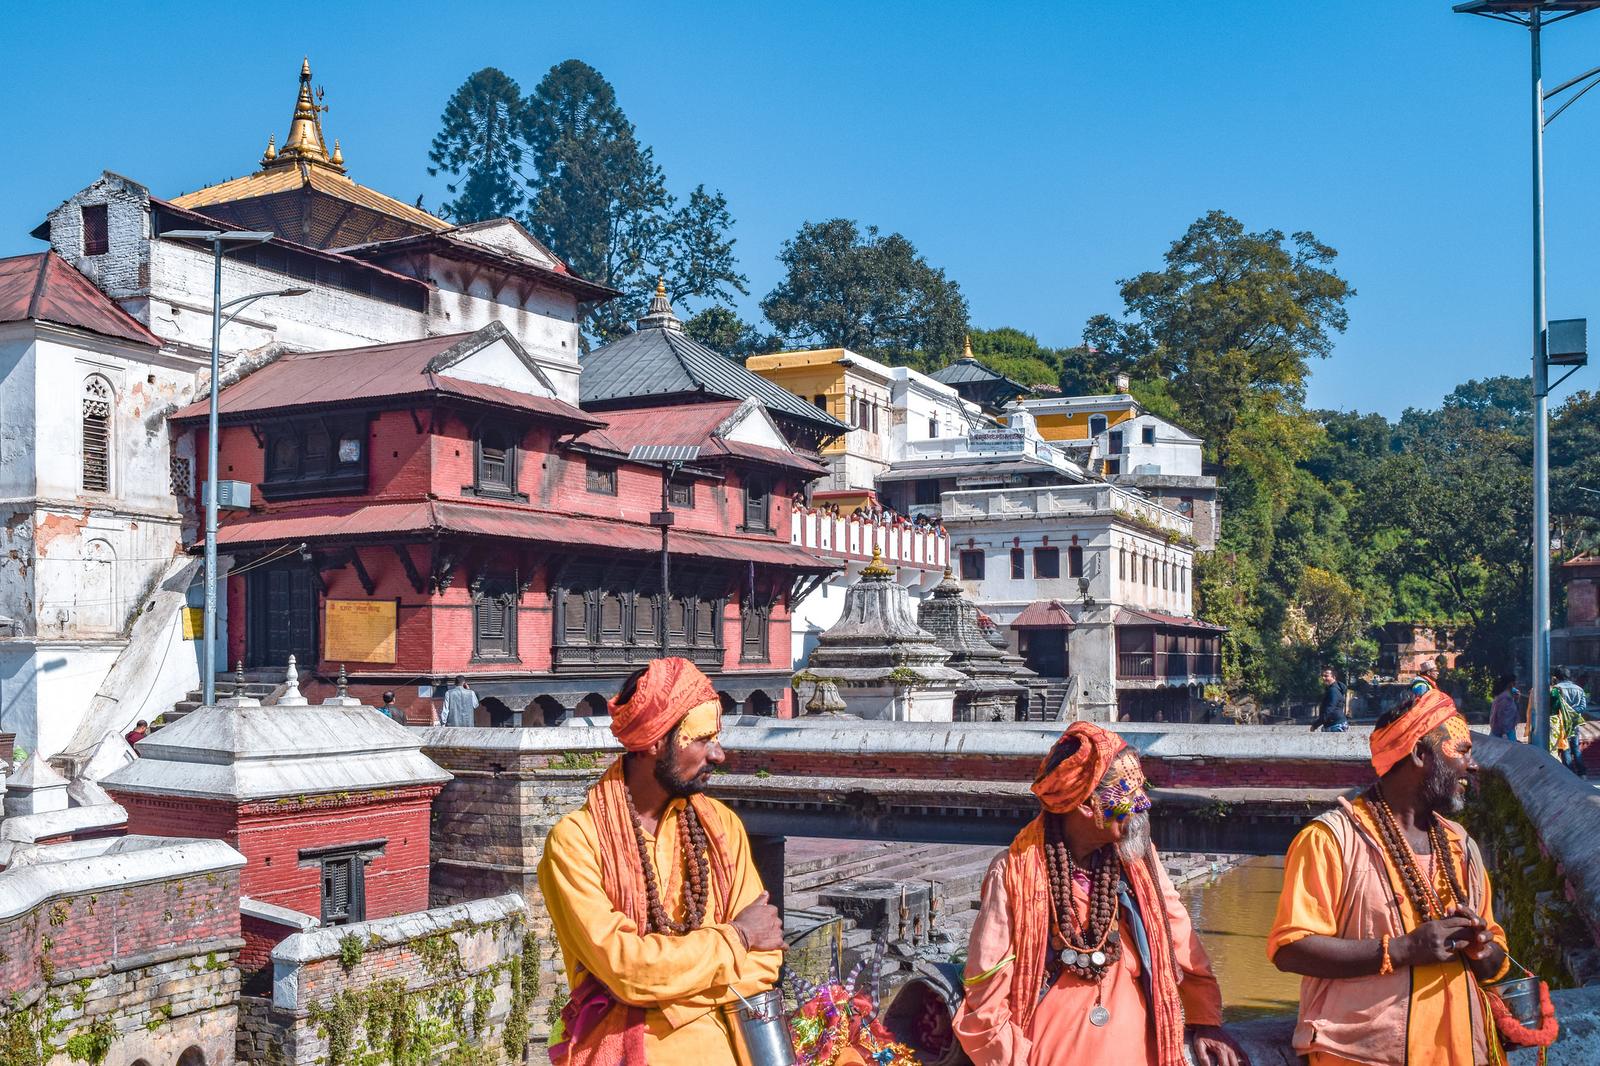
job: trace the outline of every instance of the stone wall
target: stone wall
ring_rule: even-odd
[[[542,1038],[567,991],[560,955],[538,885],[537,868],[548,832],[562,816],[578,807],[612,755],[595,749],[611,739],[608,731],[589,728],[545,730],[475,729],[437,727],[430,729],[423,753],[454,775],[434,802],[431,845],[432,863],[431,900],[437,907],[499,893],[517,893],[527,901],[527,933],[539,947],[540,985],[531,1007],[534,1035]],[[572,737],[573,751],[551,750],[551,735]]]
[[[297,933],[274,948],[272,997],[245,996],[240,999],[237,1052],[240,1062],[282,1066],[351,1066],[374,1061],[437,1063],[469,1051],[476,1061],[522,1063],[528,1041],[535,1037],[536,1003],[548,994],[542,946],[528,928],[526,905],[519,895],[509,894],[425,912]]]
[[[69,843],[42,849],[0,874],[0,999],[10,1007],[0,1017],[0,1066],[65,1066],[72,1061],[96,1066],[128,1066],[138,1060],[167,1065],[193,1049],[202,1057],[193,1066],[232,1062],[238,972],[231,963],[242,942],[238,936],[238,854],[219,841],[154,841],[144,837]]]

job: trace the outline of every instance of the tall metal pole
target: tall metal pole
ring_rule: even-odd
[[[217,601],[216,570],[218,515],[218,475],[219,385],[223,237],[218,233],[211,242],[214,256],[214,291],[209,392],[207,452],[207,489],[204,557],[203,696],[205,706],[215,703],[216,648],[216,611]]]
[[[1532,651],[1529,742],[1542,750],[1548,750],[1549,728],[1550,642],[1550,526],[1548,491],[1548,394],[1543,147],[1545,118],[1541,49],[1541,11],[1536,7],[1530,11],[1529,24],[1531,50],[1533,253],[1533,337],[1532,376],[1534,405]]]
[[[671,463],[662,463],[662,486],[661,509],[663,520],[661,524],[661,555],[660,562],[662,593],[662,622],[660,638],[660,656],[665,659],[669,653],[670,609],[671,598],[669,581],[670,577],[669,536],[670,521],[669,488],[673,468]]]

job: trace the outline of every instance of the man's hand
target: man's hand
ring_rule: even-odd
[[[1470,922],[1467,932],[1468,942],[1463,948],[1463,952],[1469,960],[1479,961],[1487,957],[1494,947],[1494,942],[1485,920],[1479,915],[1468,907],[1461,905],[1456,908],[1451,916]]]
[[[782,921],[777,908],[769,903],[769,893],[763,892],[734,918],[731,923],[742,935],[749,950],[785,950]]]
[[[1219,1026],[1207,1026],[1191,1025],[1186,1028],[1196,1066],[1250,1066],[1250,1059],[1230,1035]]]
[[[1440,963],[1456,959],[1458,951],[1474,943],[1477,931],[1482,925],[1481,919],[1461,917],[1457,914],[1438,920],[1423,923],[1409,935],[1391,940],[1391,961],[1395,966]],[[1395,950],[1397,946],[1402,949],[1397,956]]]

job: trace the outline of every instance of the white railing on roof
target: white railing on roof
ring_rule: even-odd
[[[839,516],[795,506],[791,518],[791,543],[825,557],[864,560],[870,559],[876,547],[886,562],[895,565],[942,571],[949,564],[948,538],[943,530],[917,526],[905,519],[887,517],[875,519]]]
[[[941,494],[941,510],[946,521],[997,519],[1055,515],[1122,516],[1135,524],[1152,526],[1183,536],[1193,536],[1193,520],[1148,499],[1105,482],[1079,485],[1053,485],[1010,488],[954,491]]]

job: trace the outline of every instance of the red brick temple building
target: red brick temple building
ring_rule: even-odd
[[[478,722],[485,725],[553,724],[574,713],[600,713],[622,677],[660,653],[664,625],[669,653],[691,658],[712,676],[730,711],[789,714],[790,611],[795,599],[835,567],[789,542],[791,498],[826,469],[794,445],[760,399],[681,398],[673,405],[586,412],[568,403],[508,329],[494,322],[473,332],[359,348],[283,355],[221,391],[219,478],[249,485],[250,508],[222,513],[218,549],[233,559],[225,593],[229,662],[280,669],[292,654],[309,679],[349,671],[351,692],[371,702],[391,687],[417,723],[455,674],[467,675],[481,703]],[[663,603],[661,573],[663,463],[629,459],[638,445],[697,447],[699,455],[669,475],[669,594]],[[173,424],[196,432],[196,454],[203,457],[206,406],[198,402],[174,414]],[[677,327],[663,293],[640,329]],[[726,358],[722,373],[761,380]]]

